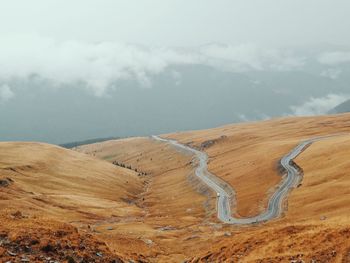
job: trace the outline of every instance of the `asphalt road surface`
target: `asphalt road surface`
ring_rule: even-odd
[[[260,223],[279,217],[283,210],[283,202],[290,190],[296,187],[299,183],[301,179],[301,176],[297,168],[294,166],[292,161],[304,150],[314,142],[326,138],[334,136],[333,134],[332,136],[319,137],[307,140],[302,142],[290,152],[281,159],[281,164],[286,171],[286,176],[284,176],[282,181],[278,186],[276,190],[269,200],[267,209],[257,216],[246,218],[236,218],[232,216],[231,210],[231,206],[234,196],[234,191],[231,186],[219,184],[218,181],[221,179],[215,180],[215,176],[208,171],[207,166],[208,157],[206,153],[182,144],[174,140],[166,139],[156,136],[152,136],[153,139],[170,144],[178,149],[195,155],[195,156],[198,161],[198,165],[195,170],[195,175],[199,177],[207,186],[217,193],[217,213],[218,219],[227,224],[237,224],[242,225]]]

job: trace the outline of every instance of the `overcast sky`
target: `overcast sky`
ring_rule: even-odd
[[[59,41],[76,40],[96,42],[101,41],[116,41],[126,43],[163,46],[196,46],[208,43],[219,42],[231,44],[252,43],[259,45],[274,46],[305,45],[325,43],[341,45],[350,45],[350,18],[349,14],[350,6],[350,0],[122,0],[74,0],[70,1],[54,0],[0,0],[0,36],[11,34],[36,34],[47,37],[51,37]]]
[[[298,70],[304,65],[305,57],[292,51],[297,47],[307,47],[330,46],[331,50],[314,55],[323,64],[336,64],[350,61],[350,52],[339,53],[338,46],[350,46],[350,17],[347,12],[350,8],[350,1],[346,0],[175,0],[78,0],[71,1],[53,0],[14,0],[8,1],[0,0],[0,86],[0,99],[14,97],[11,80],[20,78],[24,79],[36,75],[57,85],[82,83],[96,95],[103,95],[116,80],[136,78],[142,86],[150,87],[149,74],[159,74],[170,65],[183,64],[201,64],[235,72],[250,70]],[[335,67],[323,73],[337,77],[340,71]]]
[[[253,120],[282,115],[305,115],[324,114],[350,97],[348,86],[350,78],[350,0],[122,0],[0,0],[0,140],[38,140],[57,142],[95,137],[141,135],[185,129],[195,129],[244,120]],[[186,113],[179,111],[178,106],[165,103],[170,95],[182,100],[184,92],[191,100],[183,102],[182,108]],[[201,120],[204,112],[197,112],[203,101],[209,98],[208,104],[217,109],[210,117],[211,111],[207,108],[205,120]],[[272,106],[265,107],[264,99]],[[198,89],[204,98],[199,99]],[[109,111],[104,108],[109,104]],[[194,104],[193,97],[198,99]]]

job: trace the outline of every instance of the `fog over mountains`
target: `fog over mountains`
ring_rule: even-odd
[[[344,102],[337,106],[328,112],[331,114],[338,113],[343,113],[350,112],[350,100],[348,100]]]
[[[8,39],[0,44],[0,60],[4,62],[0,70],[0,140],[35,140],[56,143],[61,143],[98,137],[148,135],[182,130],[212,127],[228,123],[258,120],[279,116],[324,114],[350,98],[350,49],[338,46],[268,49],[250,45],[235,45],[211,44],[193,48],[167,48],[117,44],[113,42],[96,43],[96,44],[72,41],[59,43],[47,38],[26,39],[27,47],[12,45],[20,39]]]
[[[35,0],[29,1],[14,0],[3,1],[0,11],[0,140],[30,140],[59,143],[99,138],[157,134],[181,130],[206,128],[229,123],[259,120],[279,116],[324,114],[350,98],[350,36],[348,32],[350,25],[349,9],[350,2],[346,0],[289,0],[285,1],[223,0],[212,1],[202,0],[155,0],[151,1],[139,0],[76,0],[68,4],[64,1],[52,0]]]

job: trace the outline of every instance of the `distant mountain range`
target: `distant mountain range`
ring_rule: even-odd
[[[268,68],[259,70],[252,69],[241,71],[224,67],[196,64],[171,65],[156,74],[145,73],[145,78],[143,82],[138,77],[116,80],[104,94],[96,94],[82,83],[78,82],[71,84],[53,84],[39,76],[34,75],[28,78],[19,78],[7,81],[11,91],[3,88],[3,97],[9,99],[0,101],[0,140],[5,141],[19,140],[40,141],[58,144],[79,141],[85,138],[124,137],[167,133],[177,131],[209,128],[225,124],[266,119],[279,116],[324,114],[350,96],[348,83],[350,83],[350,61],[335,65],[333,60],[321,63],[316,56],[311,56],[305,51],[305,59],[302,68],[286,70]],[[335,108],[334,112],[350,111],[350,101]],[[337,100],[330,102],[326,100],[334,97],[328,95],[336,95]]]
[[[80,141],[67,143],[61,144],[59,146],[69,149],[79,146],[84,145],[91,144],[99,142],[103,142],[104,141],[120,139],[119,137],[108,137],[104,138],[100,138],[84,140]]]
[[[329,112],[332,113],[343,113],[350,112],[350,100],[348,100],[344,102],[337,106]]]

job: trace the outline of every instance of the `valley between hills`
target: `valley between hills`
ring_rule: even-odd
[[[148,137],[140,137],[112,140],[65,149],[54,145],[32,142],[0,142],[0,262],[350,262],[350,113],[312,117],[287,117],[258,122],[235,124],[204,130],[181,132],[159,135],[164,141]],[[218,200],[223,196],[212,189],[195,174],[199,163],[192,152],[174,147],[169,140],[206,154],[207,171],[229,188],[231,216],[237,219],[256,217],[267,209],[271,198],[286,177],[286,171],[280,160],[303,141],[330,135],[335,135],[312,143],[298,154],[292,163],[299,175],[298,183],[292,184],[282,201],[280,211],[276,217],[246,224],[231,224],[218,219]]]

